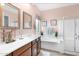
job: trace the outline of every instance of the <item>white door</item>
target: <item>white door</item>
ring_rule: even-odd
[[[75,48],[76,52],[79,52],[79,19],[76,19],[76,29],[75,40]]]
[[[75,28],[74,29],[75,25],[74,22],[75,24],[74,19],[64,19],[64,50],[67,51],[74,51],[74,30]]]

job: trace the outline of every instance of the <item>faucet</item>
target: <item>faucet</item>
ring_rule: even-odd
[[[19,38],[20,40],[24,39],[21,31],[20,32],[21,37]]]

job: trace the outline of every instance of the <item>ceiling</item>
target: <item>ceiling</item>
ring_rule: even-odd
[[[75,3],[37,3],[33,4],[36,5],[39,9],[41,11],[45,11],[46,10],[58,8],[66,6],[75,5]]]

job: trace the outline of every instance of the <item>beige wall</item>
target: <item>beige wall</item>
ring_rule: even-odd
[[[67,17],[78,16],[79,18],[79,4],[74,5],[70,6],[69,6],[58,8],[45,11],[42,11],[42,13],[44,20],[48,20],[56,18],[60,18]]]

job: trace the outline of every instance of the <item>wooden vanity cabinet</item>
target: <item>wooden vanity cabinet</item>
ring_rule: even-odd
[[[26,50],[20,55],[18,56],[31,56],[31,48],[30,48]]]
[[[7,55],[8,56],[36,56],[40,53],[41,45],[41,37],[38,38],[25,45],[18,49]]]
[[[31,56],[31,43],[28,44],[18,49],[13,52],[13,56]]]

